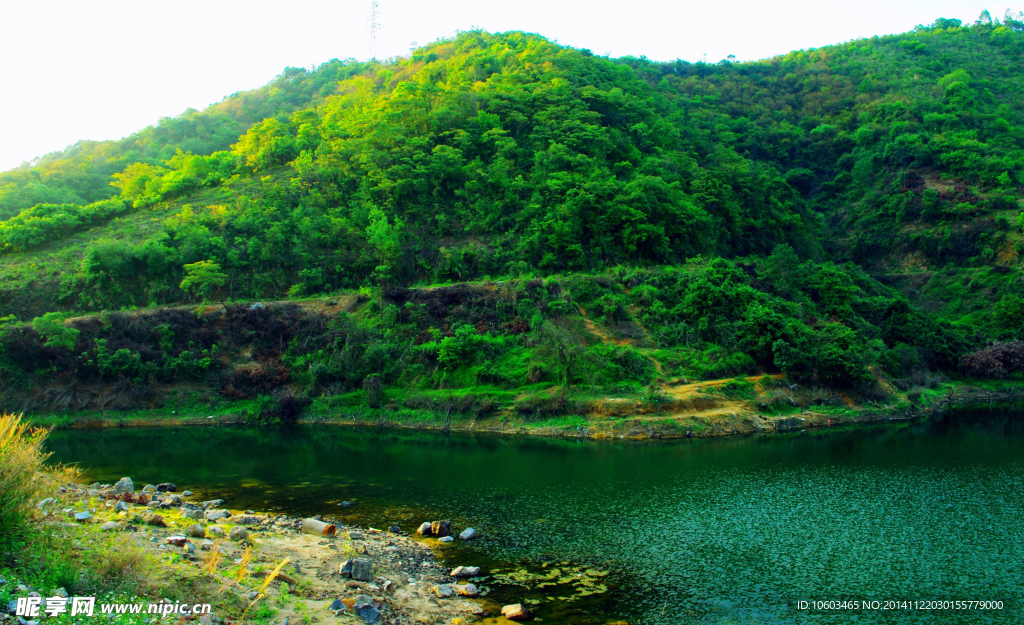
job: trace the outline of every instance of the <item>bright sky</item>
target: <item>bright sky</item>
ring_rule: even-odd
[[[117,139],[190,107],[201,109],[232,93],[263,85],[288,66],[311,66],[335,58],[369,58],[370,0],[232,0],[178,0],[174,2],[93,0],[0,0],[0,172],[83,139]],[[609,2],[605,0],[519,0],[513,3],[472,0],[380,0],[379,58],[408,54],[413,42],[424,44],[476,26],[491,31],[524,30],[600,54],[644,56],[657,60],[719,61],[731,54],[743,61],[875,35],[903,32],[941,16],[973,22],[984,7],[1000,18],[1007,8],[977,4],[972,0],[736,0],[724,4],[716,1],[640,0]]]

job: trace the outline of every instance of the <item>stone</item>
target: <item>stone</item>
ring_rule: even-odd
[[[213,521],[218,521],[222,519],[226,519],[232,516],[229,510],[221,509],[217,510],[206,510],[205,515],[206,520]]]
[[[7,607],[8,612],[12,615],[16,614],[17,608],[17,600],[12,600],[8,602]]]
[[[50,498],[46,498],[40,501],[37,505],[38,509],[43,509],[49,505],[56,505],[56,500],[51,497]]]
[[[190,526],[187,531],[188,536],[196,538],[206,538],[206,529],[200,524],[197,523]]]
[[[177,486],[173,483],[167,483],[161,483],[156,486],[156,490],[159,492],[177,492]]]
[[[211,550],[214,546],[214,542],[208,539],[204,539],[200,544],[200,549],[206,551]]]
[[[434,590],[438,597],[443,598],[448,598],[454,596],[454,590],[450,584],[442,584],[435,587]]]
[[[431,522],[423,522],[417,530],[417,533],[427,536],[431,535]]]
[[[143,521],[147,524],[153,526],[167,526],[163,518],[160,514],[149,513],[143,517]]]
[[[373,573],[372,566],[369,560],[364,558],[357,558],[352,561],[352,568],[351,575],[352,579],[360,581],[372,581],[374,576]]]
[[[397,535],[402,533],[400,527],[396,525],[392,525],[388,527],[388,532],[392,533]]]
[[[119,529],[119,524],[113,521],[109,521],[103,524],[102,524],[100,529],[103,531],[115,531]]]
[[[195,554],[196,550],[194,546],[191,542],[187,542],[182,545],[184,553],[189,554]]]
[[[89,511],[74,513],[74,517],[77,522],[82,522],[88,520],[91,516],[91,514]]]
[[[181,495],[172,494],[164,498],[164,503],[171,505],[181,505],[184,501]]]
[[[450,543],[454,541],[454,538],[451,536],[445,536],[438,539],[440,543]]]
[[[477,538],[477,533],[474,528],[470,527],[465,530],[458,535],[461,540],[471,540]]]
[[[186,518],[196,520],[201,520],[205,519],[205,514],[202,509],[194,508],[184,508],[183,511],[183,516]]]
[[[135,490],[133,481],[128,477],[123,477],[114,484],[114,493],[118,495],[127,494],[134,494]]]
[[[477,587],[474,584],[470,583],[463,585],[458,585],[454,586],[456,593],[462,596],[470,598],[474,598],[479,596],[479,592]]]
[[[381,612],[371,603],[365,603],[363,604],[357,603],[354,609],[355,613],[367,623],[376,623],[380,618]]]
[[[126,502],[122,501],[118,501],[113,508],[115,512],[128,512],[129,508]]]
[[[326,608],[330,611],[334,612],[347,610],[347,607],[344,602],[340,599],[336,599]]]
[[[177,546],[183,546],[188,540],[186,536],[180,535],[174,535],[166,537],[165,542],[172,545]]]
[[[353,565],[353,560],[349,559],[339,565],[339,573],[342,577],[351,578],[351,576]]]
[[[202,507],[209,509],[210,508],[215,508],[218,506],[223,505],[224,501],[223,499],[217,499],[201,502]]]
[[[360,532],[355,531],[351,531],[347,533],[350,540],[363,540],[363,534]]]
[[[219,526],[211,526],[207,528],[207,534],[214,536],[223,536],[225,532],[223,528]]]
[[[481,567],[471,566],[459,566],[452,570],[450,574],[453,577],[461,578],[476,577],[480,575]]]
[[[256,524],[258,521],[257,517],[253,515],[246,514],[244,515],[238,515],[233,518],[233,522],[243,525],[249,525]]]
[[[145,493],[149,494],[157,492],[157,489],[155,485],[151,484],[147,484],[143,489],[142,492]]]
[[[240,541],[248,539],[249,535],[247,530],[243,527],[239,526],[234,526],[228,534],[228,538],[233,541]]]
[[[513,604],[502,607],[501,612],[503,617],[510,620],[526,620],[529,616],[529,610],[521,604]]]
[[[186,491],[183,491],[182,495],[186,497],[189,497],[193,495],[193,492],[189,490],[184,490]]]
[[[449,536],[451,534],[450,527],[450,521],[435,521],[431,523],[431,531],[432,535],[439,537]]]

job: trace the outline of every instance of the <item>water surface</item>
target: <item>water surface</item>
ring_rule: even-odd
[[[547,623],[602,624],[621,619],[631,623],[1020,623],[1024,586],[1024,436],[1021,413],[959,413],[937,421],[775,436],[664,442],[547,440],[331,427],[265,431],[230,428],[139,429],[55,432],[48,443],[55,461],[79,463],[88,479],[111,482],[126,474],[139,483],[173,481],[208,498],[223,497],[231,508],[332,515],[348,523],[381,527],[396,523],[409,532],[425,520],[448,518],[458,530],[472,524],[483,539],[443,550],[450,564],[476,564],[504,572],[519,571],[562,579],[591,568],[594,583],[537,587],[536,577],[519,586],[490,583],[492,601],[530,600]],[[1002,612],[851,611],[813,614],[797,609],[799,599],[968,599],[1004,601]],[[338,508],[342,500],[358,502],[351,508]]]

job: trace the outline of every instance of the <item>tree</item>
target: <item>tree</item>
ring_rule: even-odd
[[[64,326],[65,316],[58,312],[50,312],[32,320],[32,327],[45,341],[45,346],[55,348],[59,347],[69,350],[73,349],[80,333],[77,329]]]
[[[209,297],[211,293],[226,283],[227,276],[221,272],[221,266],[214,261],[207,260],[183,265],[186,276],[178,286],[183,290],[190,293],[194,296],[198,295],[205,299]]]

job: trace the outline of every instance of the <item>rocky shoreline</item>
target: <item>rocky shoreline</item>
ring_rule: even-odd
[[[178,568],[170,577],[192,579],[188,601],[213,604],[213,613],[196,618],[203,625],[239,623],[244,612],[258,603],[278,610],[271,623],[344,622],[392,625],[448,623],[456,625],[488,619],[487,623],[529,620],[529,610],[521,605],[500,606],[486,600],[488,576],[470,562],[452,569],[441,565],[433,552],[448,542],[474,539],[477,531],[466,527],[455,537],[449,521],[424,522],[414,539],[395,526],[385,529],[349,527],[329,517],[302,518],[250,510],[231,510],[223,500],[205,500],[172,483],[150,484],[136,492],[133,481],[126,477],[113,484],[65,484],[37,504],[45,522],[123,536],[165,565]]]

